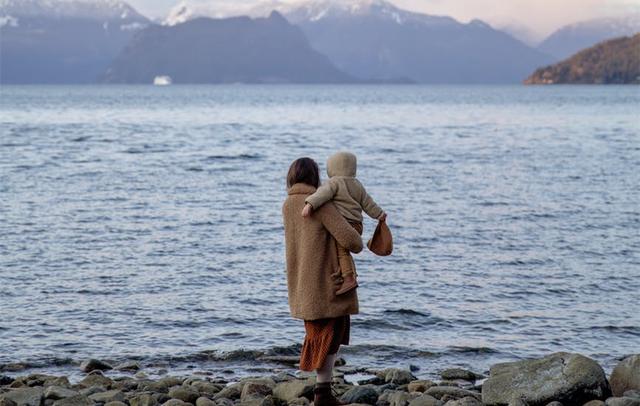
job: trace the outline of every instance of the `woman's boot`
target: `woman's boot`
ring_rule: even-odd
[[[314,390],[314,406],[340,406],[345,404],[337,399],[333,394],[330,382],[323,382],[321,383],[316,383]]]

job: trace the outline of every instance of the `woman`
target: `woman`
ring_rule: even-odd
[[[350,330],[350,314],[358,314],[358,300],[356,290],[338,296],[334,295],[342,284],[337,253],[337,244],[355,253],[360,252],[363,247],[360,235],[338,212],[333,203],[325,204],[310,217],[305,218],[301,214],[307,196],[313,194],[320,184],[318,164],[310,158],[300,158],[292,163],[287,176],[288,196],[283,206],[283,214],[285,233],[288,291],[290,311],[294,318],[303,319],[306,333],[301,354],[300,369],[306,371],[316,370],[317,374],[316,385],[314,391],[314,406],[333,406],[342,404],[333,395],[331,389],[332,373],[338,350],[341,344],[348,345]]]

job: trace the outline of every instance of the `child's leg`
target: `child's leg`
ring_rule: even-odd
[[[344,278],[348,276],[355,276],[355,264],[349,250],[339,245],[337,248],[338,252],[338,259],[342,277]]]

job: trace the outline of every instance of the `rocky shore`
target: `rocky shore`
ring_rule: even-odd
[[[578,354],[556,353],[542,358],[494,365],[486,375],[455,367],[440,372],[441,379],[436,381],[417,379],[412,371],[393,368],[382,370],[367,370],[339,363],[334,372],[334,387],[343,402],[355,405],[396,406],[477,406],[481,405],[610,406],[640,406],[640,354],[629,356],[620,362],[608,378],[596,361]],[[116,366],[120,376],[111,375],[112,366],[99,360],[87,360],[80,366],[85,375],[79,382],[71,383],[67,377],[38,374],[16,377],[0,376],[0,406],[265,406],[309,406],[313,398],[314,375],[295,376],[284,371],[268,376],[246,377],[234,382],[206,375],[166,376],[159,379],[149,379],[138,363],[132,362]],[[372,377],[355,383],[350,379],[364,373]]]

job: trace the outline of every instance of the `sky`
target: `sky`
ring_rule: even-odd
[[[520,28],[534,40],[540,40],[558,28],[569,23],[601,17],[621,15],[632,11],[640,11],[640,0],[388,0],[398,6],[405,9],[438,15],[447,15],[455,18],[463,22],[476,18],[483,20],[498,28],[509,26]],[[179,0],[128,0],[132,5],[145,15],[156,18],[164,17]],[[223,4],[224,6],[254,4],[260,3],[262,0],[187,0],[196,3]],[[287,2],[295,2],[301,0],[283,0]]]

